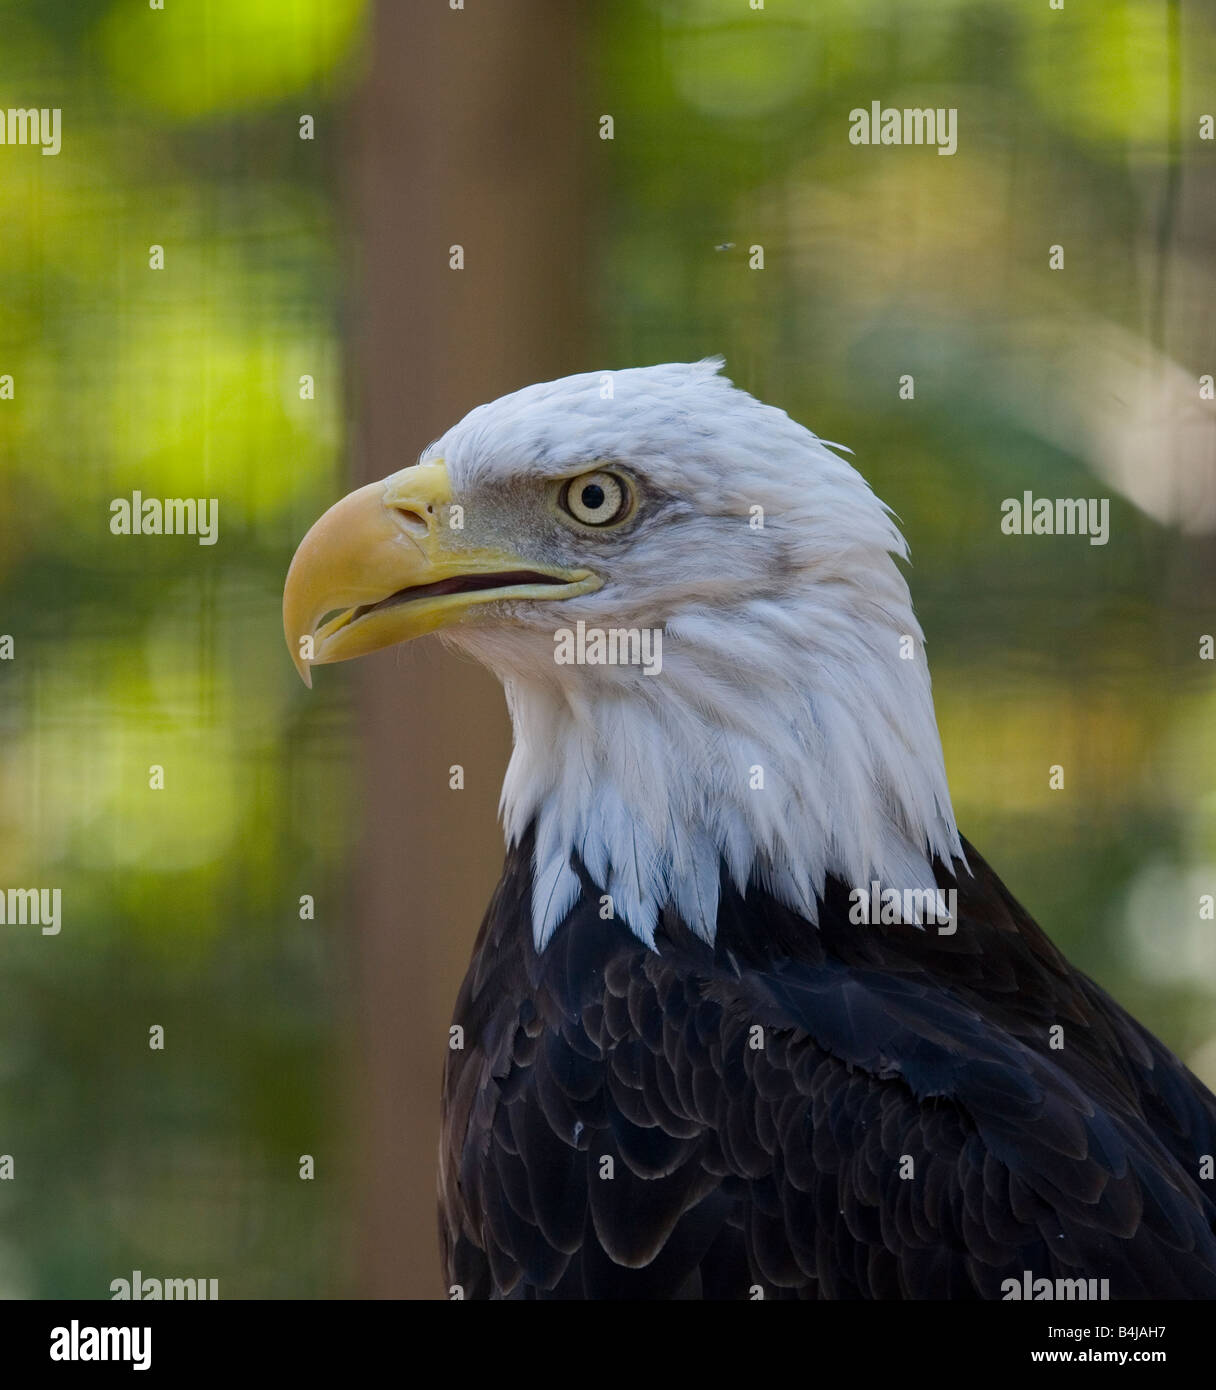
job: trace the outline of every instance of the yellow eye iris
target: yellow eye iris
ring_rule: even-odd
[[[623,519],[629,510],[631,499],[627,484],[619,476],[603,471],[594,471],[572,479],[565,485],[561,495],[562,505],[573,518],[582,524],[593,527],[603,527]]]

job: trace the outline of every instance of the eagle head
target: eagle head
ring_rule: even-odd
[[[932,889],[934,860],[961,857],[936,725],[921,632],[896,558],[907,550],[889,511],[850,464],[788,415],[733,387],[712,360],[573,376],[533,385],[474,409],[409,467],[349,494],[321,517],[300,544],[287,577],[283,611],[288,647],[306,684],[313,666],[345,660],[431,632],[487,664],[504,682],[516,736],[502,797],[508,839],[535,831],[533,934],[541,949],[581,891],[580,867],[611,897],[615,912],[649,945],[661,912],[674,909],[697,934],[712,941],[723,873],[742,890],[755,881],[813,922],[826,876]]]

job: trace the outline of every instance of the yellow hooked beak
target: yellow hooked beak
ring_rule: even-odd
[[[352,492],[324,513],[300,543],[287,574],[283,602],[284,631],[292,658],[305,684],[311,686],[311,666],[346,660],[438,630],[459,621],[472,606],[506,598],[547,599],[568,597],[597,589],[602,581],[586,569],[564,570],[528,561],[506,550],[452,543],[462,532],[452,529],[451,490],[445,463],[438,461],[413,466]]]

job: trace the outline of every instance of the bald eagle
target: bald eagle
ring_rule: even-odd
[[[485,663],[504,684],[515,735],[501,800],[509,849],[454,1012],[464,1043],[446,1057],[440,1175],[441,1241],[449,1286],[464,1298],[1011,1298],[1045,1280],[1105,1280],[1111,1298],[1216,1297],[1216,1100],[1165,1047],[1060,954],[955,826],[919,626],[899,566],[907,547],[890,513],[848,461],[786,414],[733,387],[713,361],[579,375],[528,387],[471,411],[413,465],[338,501],[300,543],[285,584],[284,631],[300,673],[433,632]]]

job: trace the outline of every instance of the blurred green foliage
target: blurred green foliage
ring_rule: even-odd
[[[6,9],[0,87],[14,104],[63,107],[62,153],[0,145],[0,372],[14,375],[13,400],[0,399],[0,633],[14,636],[15,659],[0,663],[0,884],[63,887],[63,934],[0,926],[0,1152],[15,1155],[17,1180],[0,1183],[0,1294],[101,1296],[128,1273],[219,1278],[222,1296],[324,1296],[350,1288],[341,928],[353,761],[345,713],[321,692],[304,709],[278,635],[280,585],[294,542],[343,485],[341,117],[358,77],[360,0],[217,0],[205,5],[46,1]],[[1213,417],[1197,379],[1214,368],[1211,146],[1197,134],[1216,68],[1212,14],[1164,0],[1070,0],[1064,12],[1007,0],[837,0],[749,9],[744,0],[625,0],[599,9],[586,56],[597,109],[614,113],[616,138],[593,149],[594,303],[585,369],[725,353],[732,378],[842,444],[905,525],[958,814],[964,830],[1065,950],[1211,1079],[1216,1075],[1216,945],[1197,896],[1216,891],[1216,694],[1197,648],[1216,601]],[[959,108],[959,153],[850,146],[848,111],[874,102]],[[1112,542],[1002,536],[999,503],[1028,489],[1045,496],[1111,496]],[[136,489],[151,497],[220,497],[220,541],[111,535],[108,504]],[[316,895],[317,920],[299,920],[299,895]],[[1066,246],[1065,271],[1048,270],[1048,246]],[[1065,791],[1048,791],[1048,766],[1065,766]],[[316,117],[318,140],[298,139],[302,113]],[[302,1153],[316,1155],[317,1179],[299,1181]],[[165,1051],[148,1049],[150,1025],[166,1028]],[[915,400],[898,398],[902,373],[915,376]]]
[[[278,617],[285,558],[344,475],[336,183],[341,113],[353,87],[360,0],[228,1],[204,5],[42,4],[6,10],[0,86],[15,104],[63,107],[63,150],[54,158],[14,145],[0,147],[0,371],[14,375],[13,397],[0,408],[0,631],[14,636],[14,660],[0,664],[0,884],[61,886],[64,926],[56,938],[28,926],[0,926],[0,1148],[15,1157],[15,1181],[0,1183],[0,1293],[108,1297],[110,1280],[131,1273],[219,1278],[221,1297],[340,1294],[346,1286],[341,1203],[347,1169],[335,1019],[343,967],[333,928],[347,846],[348,742],[339,709],[320,704],[301,727]],[[219,540],[110,534],[110,501],[138,489],[147,497],[219,498]],[[300,1181],[298,1158],[315,1155],[316,1180]],[[300,920],[300,895],[316,897],[316,921]],[[300,140],[299,117],[313,115],[319,138]],[[151,1025],[165,1028],[164,1051],[149,1049]],[[164,791],[149,788],[152,765],[164,767]],[[300,398],[303,374],[314,377],[314,399]]]

